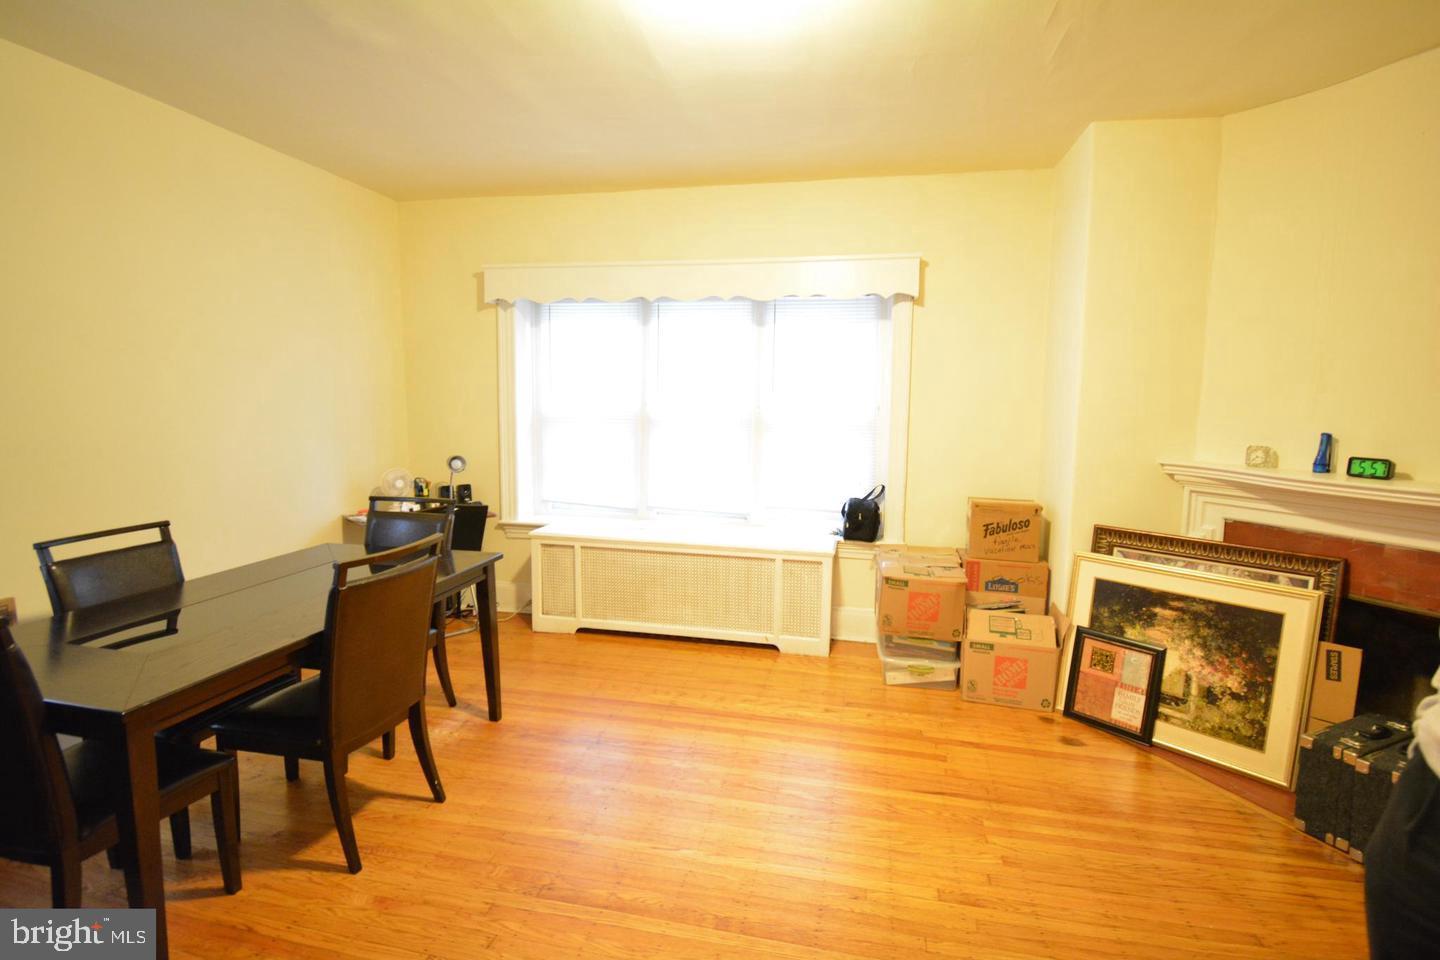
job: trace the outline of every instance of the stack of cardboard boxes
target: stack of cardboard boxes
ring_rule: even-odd
[[[952,548],[900,548],[881,551],[877,557],[877,602],[878,649],[886,683],[948,690],[962,684],[965,700],[1052,710],[1060,654],[1054,621],[1047,615],[1049,570],[1040,557],[1044,537],[1042,507],[1033,501],[971,500],[969,514],[970,548],[964,556]]]

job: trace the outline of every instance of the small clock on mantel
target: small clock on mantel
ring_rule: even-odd
[[[1363,457],[1349,457],[1347,463],[1346,476],[1350,477],[1383,480],[1393,479],[1395,475],[1395,466],[1393,461],[1385,458]]]

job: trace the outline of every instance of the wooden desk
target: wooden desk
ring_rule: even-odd
[[[127,895],[131,906],[157,909],[157,956],[167,956],[155,743],[156,732],[225,702],[300,665],[323,630],[334,562],[364,555],[360,546],[334,544],[309,548],[67,616],[21,623],[12,632],[30,662],[45,700],[47,724],[56,732],[104,740],[111,746],[113,799],[126,858]],[[476,584],[490,720],[500,719],[500,690],[493,569],[500,553],[455,552],[441,559],[435,590],[436,602],[471,584]]]

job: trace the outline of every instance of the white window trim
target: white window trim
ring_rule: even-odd
[[[497,524],[509,539],[527,539],[529,532],[547,523],[544,519],[520,516],[515,408],[516,370],[515,302],[570,290],[569,300],[579,289],[602,289],[604,296],[590,295],[590,299],[668,298],[684,287],[696,300],[707,296],[742,296],[754,299],[776,299],[791,295],[821,295],[841,299],[875,294],[891,298],[891,391],[887,442],[889,454],[884,511],[883,543],[901,543],[905,538],[913,303],[918,291],[919,255],[877,257],[635,264],[536,265],[519,267],[490,267],[476,277],[491,278],[480,305],[493,301],[497,312],[498,397],[500,453],[500,515]],[[607,265],[616,268],[622,278],[608,284],[600,280]],[[621,292],[638,289],[649,291],[620,297]],[[857,545],[866,556],[874,548]],[[746,271],[747,265],[759,265],[759,271]],[[799,270],[786,271],[786,265],[799,265]],[[913,282],[905,266],[913,266]]]

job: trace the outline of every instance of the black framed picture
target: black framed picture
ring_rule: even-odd
[[[1077,627],[1072,650],[1068,683],[1063,710],[1065,715],[1120,736],[1148,745],[1152,742],[1160,700],[1166,649],[1160,646],[1110,635],[1084,627]]]

